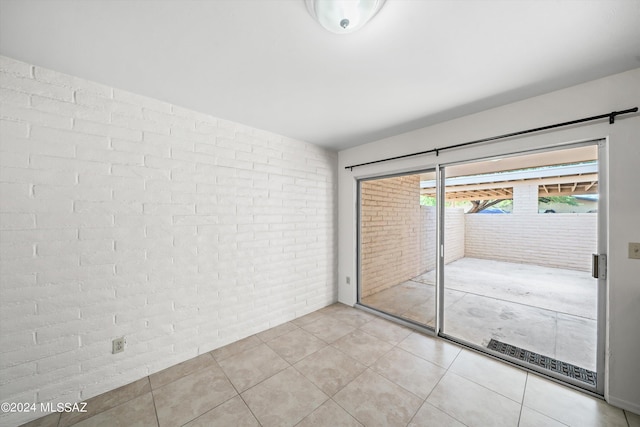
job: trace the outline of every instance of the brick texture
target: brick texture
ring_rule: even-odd
[[[585,271],[591,271],[591,254],[597,253],[597,215],[585,213],[579,214],[538,214],[538,186],[524,183],[514,185],[513,213],[494,215],[473,214],[465,215],[464,231],[466,244],[465,255],[470,257],[536,265]]]
[[[591,254],[597,252],[597,215],[584,213],[585,214],[518,214],[495,215],[476,214],[466,215],[465,228],[465,236],[466,244],[465,255],[469,257],[538,265],[550,267],[587,271],[591,271]]]
[[[445,209],[445,265],[463,257],[470,257],[586,271],[591,270],[591,254],[596,252],[597,242],[597,214],[538,214],[538,187],[534,185],[515,185],[514,190],[514,213],[501,215],[464,214],[462,209]],[[362,298],[396,285],[435,268],[436,256],[436,208],[419,205],[419,175],[402,176],[361,182],[361,279],[360,288]]]
[[[6,58],[0,56],[0,84],[3,93],[0,109],[0,198],[0,333],[0,393],[3,401],[37,402],[80,401],[123,385],[174,364],[326,306],[337,299],[336,196],[337,154],[319,147]],[[6,414],[0,420],[2,425],[24,422],[42,414]],[[111,355],[111,339],[126,336],[125,352]]]
[[[360,287],[361,297],[365,297],[403,282],[435,268],[436,252],[436,212],[435,207],[420,206],[420,174],[402,176],[361,182],[361,212],[360,227],[361,237],[361,280]],[[445,213],[445,264],[464,257],[464,215],[462,209],[447,209]]]
[[[361,296],[365,297],[402,282],[420,274],[421,224],[421,214],[419,201],[420,191],[420,174],[364,181],[360,184],[361,200],[360,231],[361,249]]]
[[[465,256],[465,216],[463,208],[445,208],[445,228],[444,232],[445,250],[444,263],[448,264]],[[429,206],[421,206],[422,215],[421,254],[421,260],[420,269],[421,273],[430,271],[436,268],[436,253],[437,249],[436,244],[436,208]]]

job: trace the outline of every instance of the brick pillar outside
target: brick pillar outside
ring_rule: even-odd
[[[513,214],[519,215],[526,214],[538,214],[538,185],[533,184],[516,184],[513,188]]]

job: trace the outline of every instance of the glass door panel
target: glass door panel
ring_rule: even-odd
[[[445,167],[444,187],[445,245],[459,244],[463,246],[461,253],[444,258],[444,315],[441,333],[448,337],[506,358],[517,359],[523,364],[587,389],[596,387],[598,344],[598,281],[591,276],[591,258],[598,248],[599,165],[597,144],[559,150],[526,154]],[[453,217],[461,214],[461,223],[451,223]]]
[[[437,234],[435,196],[423,191],[424,185],[435,180],[435,171],[429,170],[415,173],[368,179],[359,181],[359,281],[358,298],[360,304],[419,325],[433,328],[436,315],[435,291],[436,239]]]

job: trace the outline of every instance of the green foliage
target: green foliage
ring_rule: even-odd
[[[469,211],[473,209],[473,202],[464,200],[463,201],[455,200],[445,201],[445,208],[463,208],[465,212]],[[513,199],[506,199],[504,200],[492,200],[488,201],[488,205],[479,210],[481,210],[487,207],[494,206],[501,208],[508,212],[512,211],[513,203]],[[425,195],[420,195],[420,205],[425,206],[436,206],[436,199],[437,198]]]
[[[429,196],[425,195],[420,195],[420,205],[427,206],[435,206],[436,204],[436,198],[434,197]]]
[[[581,204],[572,196],[550,196],[546,197],[539,197],[539,203],[556,203],[567,204],[571,206],[578,206]]]
[[[494,206],[503,209],[507,211],[512,211],[513,209],[513,199],[507,199],[503,200]]]

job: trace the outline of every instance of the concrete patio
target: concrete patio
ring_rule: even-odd
[[[596,367],[596,318],[597,298],[596,281],[587,272],[472,258],[462,258],[445,266],[445,310],[444,333],[486,348],[491,338],[594,371]],[[362,304],[433,327],[435,319],[435,271],[431,271],[412,279],[362,299]]]

